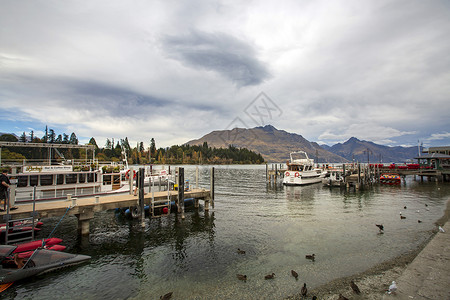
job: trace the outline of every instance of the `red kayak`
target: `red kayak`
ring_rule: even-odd
[[[17,245],[17,247],[13,252],[13,253],[17,253],[34,250],[43,246],[43,241],[41,240],[36,240],[38,241],[34,241],[21,244]],[[44,239],[45,245],[46,247],[50,247],[58,244],[62,242],[62,239],[56,238],[50,238],[45,240]],[[62,247],[66,248],[63,246],[62,246]]]

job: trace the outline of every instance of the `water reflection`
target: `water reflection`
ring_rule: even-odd
[[[55,235],[62,238],[69,251],[88,254],[93,257],[91,263],[53,275],[43,276],[34,282],[26,282],[14,286],[9,298],[50,298],[57,289],[63,291],[66,297],[73,299],[128,299],[155,299],[169,291],[174,291],[174,299],[280,299],[298,292],[300,288],[289,273],[292,268],[302,275],[302,281],[313,287],[339,277],[361,272],[377,263],[397,256],[414,248],[428,237],[450,196],[450,185],[408,181],[399,187],[378,186],[359,192],[325,188],[319,184],[298,187],[294,186],[285,187],[279,184],[266,184],[264,166],[229,166],[216,169],[216,204],[213,212],[193,211],[186,212],[186,220],[181,220],[175,214],[146,222],[146,227],[142,229],[139,222],[114,215],[112,211],[98,213],[91,223],[92,233],[88,240],[78,239],[76,234],[77,220],[71,217],[62,222]],[[198,180],[201,187],[209,188],[209,167],[201,167],[199,173],[205,175]],[[59,219],[45,219],[42,235],[48,234]],[[186,166],[185,173],[187,178],[194,178],[195,167]],[[245,273],[250,279],[245,283],[237,280],[236,273]],[[263,276],[273,271],[277,279],[267,283]],[[313,263],[304,258],[307,253],[315,253],[318,259]],[[385,234],[379,235],[375,223],[385,224]],[[408,218],[401,221],[398,214],[401,209]],[[247,250],[246,255],[237,255],[237,248]],[[418,224],[418,217],[424,222]]]

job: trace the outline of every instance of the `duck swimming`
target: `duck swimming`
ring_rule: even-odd
[[[298,273],[296,271],[292,270],[291,271],[292,276],[296,278],[297,280],[298,278]]]
[[[273,272],[272,274],[267,275],[266,274],[265,279],[273,279],[275,275]]]
[[[314,262],[315,258],[315,254],[311,254],[313,255],[307,255],[305,256],[307,260],[308,259],[313,260]]]
[[[240,280],[245,281],[247,280],[247,276],[245,275],[237,274],[237,278]]]
[[[245,254],[246,252],[245,251],[238,248],[237,251],[238,254]]]

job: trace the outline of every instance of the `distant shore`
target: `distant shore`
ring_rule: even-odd
[[[406,268],[428,244],[439,230],[435,229],[430,231],[430,237],[416,248],[408,252],[397,257],[379,264],[361,273],[346,277],[338,278],[320,286],[309,290],[308,293],[308,299],[314,295],[321,300],[337,300],[340,294],[350,299],[360,299],[375,300],[384,299],[388,296],[386,292],[391,282],[395,280],[403,273]],[[442,226],[448,221],[450,214],[450,198],[446,204],[446,208],[443,216],[435,222],[436,226]],[[361,295],[357,296],[350,287],[350,281],[354,280],[361,291]],[[292,300],[302,299],[300,293],[286,298]]]

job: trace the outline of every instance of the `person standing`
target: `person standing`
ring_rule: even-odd
[[[3,168],[2,173],[0,176],[0,202],[3,202],[3,208],[0,208],[0,211],[6,211],[7,202],[9,206],[9,199],[8,190],[10,186],[10,182],[8,177],[7,176],[8,170]],[[11,210],[17,209],[17,207],[10,207],[10,211]]]

